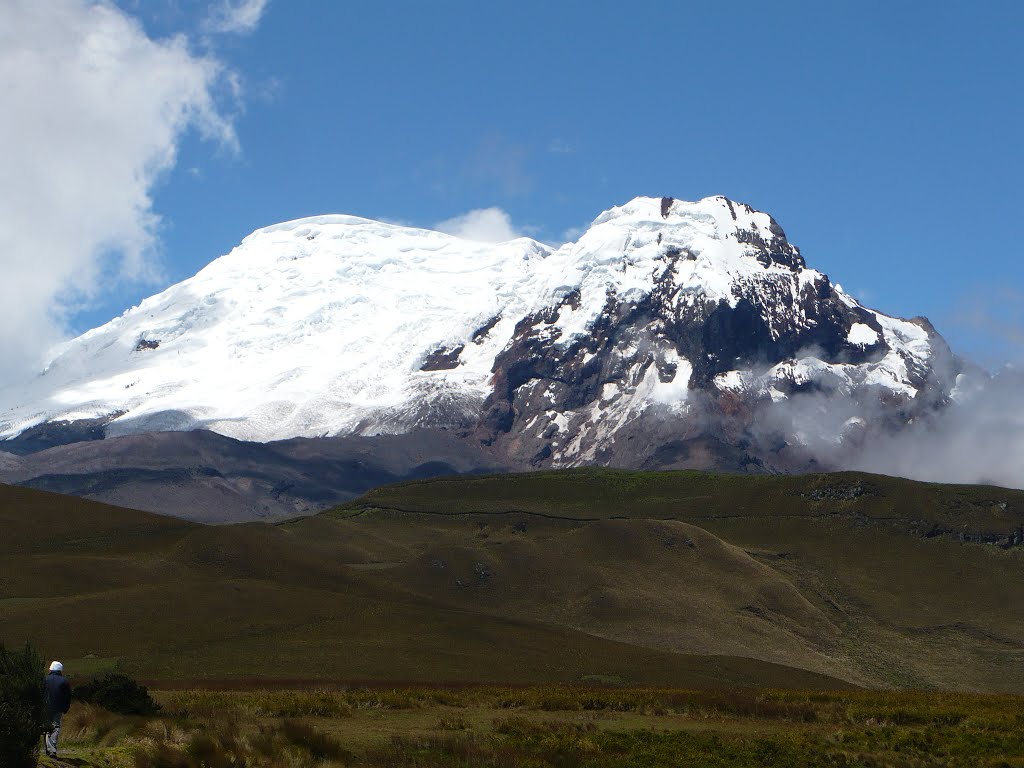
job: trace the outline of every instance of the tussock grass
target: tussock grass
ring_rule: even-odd
[[[543,712],[590,712],[633,713],[651,716],[673,715],[702,720],[720,718],[859,725],[989,725],[1006,728],[1024,723],[1024,696],[938,692],[856,690],[829,692],[740,688],[728,690],[688,690],[669,688],[626,688],[548,685],[523,687],[469,686],[442,688],[419,686],[387,688],[355,687],[351,688],[269,691],[264,690],[240,691],[176,690],[157,693],[167,715],[181,719],[225,716],[256,718],[350,718],[365,711],[427,710],[441,708],[516,710]],[[112,716],[95,707],[76,710],[72,722],[78,717],[91,721]]]
[[[325,717],[338,718],[352,716],[354,697],[322,690],[302,691],[255,691],[247,692],[195,690],[164,692],[160,697],[169,714],[182,718],[213,717],[229,713],[237,717],[266,718]]]
[[[345,749],[338,740],[326,734],[307,724],[293,720],[285,720],[281,727],[282,734],[289,743],[305,750],[315,759],[338,760],[343,760],[351,757],[350,753]]]
[[[983,768],[1024,766],[1024,696],[862,691],[833,692],[758,690],[705,691],[653,688],[628,689],[551,686],[520,688],[488,686],[445,689],[423,687],[239,692],[178,691],[155,694],[166,705],[160,715],[146,718],[116,715],[94,707],[76,706],[67,719],[67,744],[95,761],[80,764],[124,768],[331,768],[338,766],[392,766],[396,768],[466,766],[557,768],[580,766],[619,768],[646,766],[865,768],[900,766]]]
[[[144,738],[138,739],[131,749],[135,768],[325,768],[350,764],[355,758],[336,739],[307,724],[290,720],[248,728],[230,720],[210,720],[202,723],[190,723],[194,730],[172,728],[152,731]]]
[[[437,729],[444,731],[462,731],[471,730],[471,727],[465,719],[459,716],[443,716],[438,720]]]

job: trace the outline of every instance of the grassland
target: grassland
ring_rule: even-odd
[[[1024,693],[1024,614],[1016,597],[1024,592],[1024,550],[1018,540],[1024,521],[1024,493],[995,488],[932,485],[859,474],[777,477],[592,470],[425,481],[383,488],[322,515],[282,523],[209,527],[36,491],[0,486],[0,636],[11,645],[28,639],[80,677],[114,667],[163,686],[191,681],[217,687],[238,679],[293,684],[321,681],[358,683],[603,684],[697,688],[763,687],[826,691],[859,686]]]
[[[159,717],[136,718],[114,715],[94,707],[77,705],[65,721],[63,762],[93,768],[214,768],[245,765],[251,768],[327,768],[331,766],[552,766],[780,766],[1024,766],[1024,701],[1020,697],[898,692],[702,691],[670,689],[545,686],[541,687],[361,688],[306,690],[172,690],[156,694],[164,708]]]

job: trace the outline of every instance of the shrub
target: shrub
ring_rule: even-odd
[[[160,710],[160,706],[151,698],[146,687],[138,684],[135,680],[124,674],[109,672],[101,678],[95,679],[75,688],[73,694],[75,699],[83,702],[95,704],[113,712],[128,715],[154,715]]]
[[[44,713],[43,678],[43,661],[32,646],[27,644],[21,651],[10,651],[0,642],[0,764],[6,768],[35,768],[38,758],[40,738],[48,724]]]

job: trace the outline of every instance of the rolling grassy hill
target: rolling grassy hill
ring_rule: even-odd
[[[11,644],[28,638],[81,674],[116,665],[150,681],[248,679],[451,682],[598,682],[689,686],[754,685],[811,688],[856,684],[1024,692],[1024,615],[1015,598],[1024,587],[1024,492],[985,487],[932,485],[861,474],[777,477],[584,470],[421,481],[382,488],[324,514],[283,523],[210,527],[22,488],[0,486],[0,638]]]

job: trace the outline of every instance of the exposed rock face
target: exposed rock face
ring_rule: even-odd
[[[750,456],[743,451],[750,440],[744,433],[756,413],[773,402],[810,391],[887,401],[889,415],[899,423],[916,410],[940,405],[951,389],[955,364],[943,340],[926,321],[898,321],[866,309],[838,290],[825,275],[809,270],[776,221],[742,204],[718,198],[734,226],[719,226],[709,244],[692,237],[685,245],[678,242],[678,225],[649,228],[654,213],[635,201],[599,223],[574,247],[608,254],[609,242],[621,241],[621,271],[626,274],[639,265],[651,274],[649,290],[622,292],[613,280],[606,284],[602,309],[586,325],[586,332],[566,337],[563,319],[581,310],[581,289],[573,288],[557,303],[522,319],[494,364],[494,390],[485,402],[480,433],[485,442],[503,444],[515,456],[536,466],[597,462],[628,466],[662,465],[667,444],[719,440],[740,451],[725,462],[734,469],[761,465],[765,457],[760,449]],[[733,250],[712,264],[726,280],[693,281],[699,262],[714,247]],[[662,197],[657,212],[662,220],[671,218],[674,200]],[[707,464],[708,456],[692,457],[682,450],[682,463]],[[891,386],[896,368],[903,376],[901,386]]]
[[[429,354],[420,369],[425,372],[429,371],[450,370],[456,368],[459,364],[459,358],[464,348],[464,345],[459,345],[452,348],[440,347]]]

